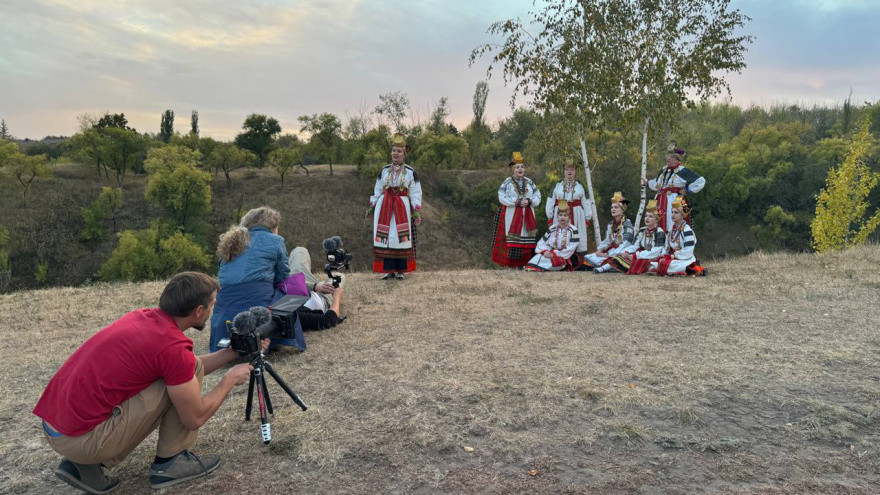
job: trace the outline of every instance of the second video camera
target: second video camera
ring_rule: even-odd
[[[324,271],[328,277],[332,279],[334,287],[339,287],[341,280],[341,276],[332,272],[344,269],[349,271],[352,258],[352,254],[347,252],[343,248],[343,244],[340,236],[333,236],[333,237],[323,240],[322,244],[326,254],[327,262],[324,267]]]

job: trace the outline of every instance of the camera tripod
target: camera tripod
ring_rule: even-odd
[[[256,387],[261,422],[260,431],[264,445],[271,442],[271,426],[268,420],[268,415],[274,414],[272,404],[268,390],[265,373],[266,371],[302,410],[306,411],[307,407],[300,398],[277,373],[266,359],[262,349],[251,363],[253,367],[250,376],[245,414],[245,420],[249,422],[253,407],[254,391]]]

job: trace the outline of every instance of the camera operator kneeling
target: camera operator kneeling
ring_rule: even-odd
[[[307,286],[310,291],[310,300],[297,311],[303,331],[328,329],[334,327],[344,319],[340,314],[341,301],[344,290],[344,275],[339,274],[341,282],[339,287],[335,287],[331,282],[319,282],[317,277],[311,271],[311,259],[309,251],[303,247],[295,247],[289,255],[290,274],[303,273]]]
[[[104,474],[103,468],[116,466],[155,429],[159,429],[156,457],[149,471],[152,488],[161,488],[206,475],[218,467],[220,460],[216,455],[197,456],[189,451],[196,441],[199,428],[216,413],[232,388],[248,381],[252,368],[250,364],[239,364],[229,369],[215,387],[205,395],[200,395],[203,377],[237,358],[236,351],[228,349],[196,357],[193,352],[193,341],[182,333],[188,328],[203,329],[211,317],[219,284],[205,273],[183,272],[173,277],[161,294],[158,308],[148,308],[132,311],[86,340],[64,363],[49,383],[33,412],[42,419],[42,427],[49,445],[64,458],[54,473],[65,482],[88,493],[105,493],[117,487],[119,480]]]

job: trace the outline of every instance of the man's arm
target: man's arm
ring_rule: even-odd
[[[202,397],[200,384],[196,376],[189,381],[183,384],[167,387],[168,394],[184,426],[190,431],[194,431],[201,427],[219,408],[232,388],[247,381],[253,368],[250,364],[244,363],[235,366],[228,371],[214,388]],[[211,355],[219,354],[225,351],[219,351]],[[203,363],[205,367],[207,373],[207,364]]]
[[[238,357],[238,353],[229,348],[225,348],[213,353],[198,356],[204,367],[204,371],[205,375],[209,374],[230,362],[234,360]]]

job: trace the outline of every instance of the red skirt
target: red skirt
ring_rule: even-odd
[[[534,251],[535,245],[527,246],[523,245],[511,246],[507,245],[507,234],[505,231],[505,220],[506,206],[501,205],[495,216],[495,223],[493,245],[491,261],[497,265],[516,268],[525,266],[534,255]]]

